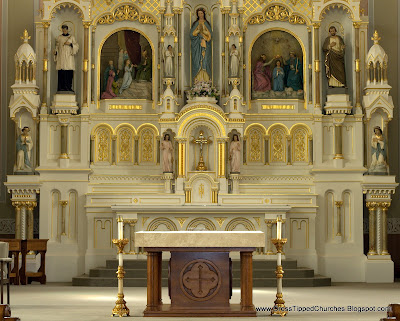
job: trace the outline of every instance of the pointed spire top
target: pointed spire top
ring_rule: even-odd
[[[28,40],[31,39],[31,36],[28,35],[28,31],[25,29],[22,37],[20,37],[22,41],[23,39],[24,43],[28,43]]]
[[[379,37],[379,35],[377,31],[376,29],[375,31],[372,38],[370,39],[374,41],[374,44],[379,44],[380,39],[381,41],[381,37]]]

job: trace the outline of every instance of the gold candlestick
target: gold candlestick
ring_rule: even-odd
[[[277,280],[277,289],[276,300],[274,301],[274,305],[271,311],[271,316],[280,316],[282,317],[287,315],[287,311],[285,305],[285,301],[283,300],[282,285],[282,280],[284,272],[282,266],[281,257],[284,244],[287,243],[287,238],[275,238],[270,240],[275,246],[277,250],[277,268],[275,272]]]
[[[125,273],[123,266],[123,259],[122,254],[123,256],[124,247],[129,243],[129,239],[123,238],[121,239],[113,239],[112,242],[118,247],[119,264],[117,272],[116,272],[118,280],[118,292],[116,304],[112,311],[112,316],[118,316],[120,317],[129,316],[130,311],[126,305],[126,301],[124,300],[123,285],[123,281]]]

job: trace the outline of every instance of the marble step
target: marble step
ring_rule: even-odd
[[[283,287],[306,287],[331,286],[331,279],[326,277],[316,275],[315,277],[297,278],[283,278]],[[76,286],[109,287],[117,287],[117,277],[91,277],[84,275],[73,279],[72,285]],[[266,287],[276,287],[276,278],[253,278],[253,288]],[[124,287],[146,287],[147,283],[147,278],[124,278]],[[233,278],[233,287],[240,287],[240,278]],[[168,287],[167,279],[163,277],[162,284],[163,287]]]
[[[299,268],[295,269],[284,269],[284,277],[291,278],[305,278],[314,276],[314,270],[307,268]],[[89,277],[99,277],[97,278],[106,277],[115,277],[116,273],[116,269],[100,268],[91,269],[89,273]],[[125,278],[147,278],[147,269],[125,269]],[[257,269],[253,268],[253,278],[273,278],[275,275],[275,269]],[[240,269],[233,268],[233,278],[240,278]],[[162,273],[162,277],[167,279],[168,275],[168,270],[163,268]]]
[[[147,260],[124,260],[124,269],[147,269]],[[253,269],[276,269],[276,260],[253,260]],[[290,259],[281,260],[284,271],[286,269],[297,269],[297,261]],[[106,268],[113,269],[117,270],[118,264],[118,260],[106,260]],[[240,260],[233,260],[233,269],[240,269]],[[163,259],[163,268],[168,269],[168,261]]]

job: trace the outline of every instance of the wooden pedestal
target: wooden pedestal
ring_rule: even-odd
[[[11,270],[9,275],[11,283],[15,285],[19,285],[20,284],[19,263],[19,255],[21,252],[22,245],[22,240],[20,239],[0,239],[0,241],[9,243],[9,251],[10,257],[13,257],[14,263],[13,269]]]
[[[28,282],[29,284],[33,281],[37,281],[42,284],[46,284],[45,261],[45,256],[47,249],[47,243],[48,239],[29,239],[22,242],[22,250],[21,248],[22,256],[22,264],[20,274],[21,284],[26,285]],[[26,272],[26,257],[29,251],[37,251],[41,256],[41,264],[37,272]]]
[[[256,248],[145,248],[148,254],[147,275],[147,306],[144,312],[144,316],[186,317],[191,316],[218,317],[256,316],[256,311],[252,302],[252,253]],[[230,299],[232,295],[232,263],[229,257],[230,251],[241,251],[241,304],[230,304]],[[161,296],[161,263],[162,251],[171,251],[171,258],[169,264],[169,271],[168,288],[171,301],[170,305],[163,304]]]

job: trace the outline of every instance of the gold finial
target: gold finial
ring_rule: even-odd
[[[381,41],[381,37],[379,37],[379,35],[377,31],[376,29],[375,31],[372,38],[370,39],[374,41],[374,44],[379,44],[380,39]]]
[[[22,37],[20,37],[22,41],[23,39],[24,43],[28,43],[28,40],[31,39],[31,36],[28,35],[28,31],[25,29]]]

